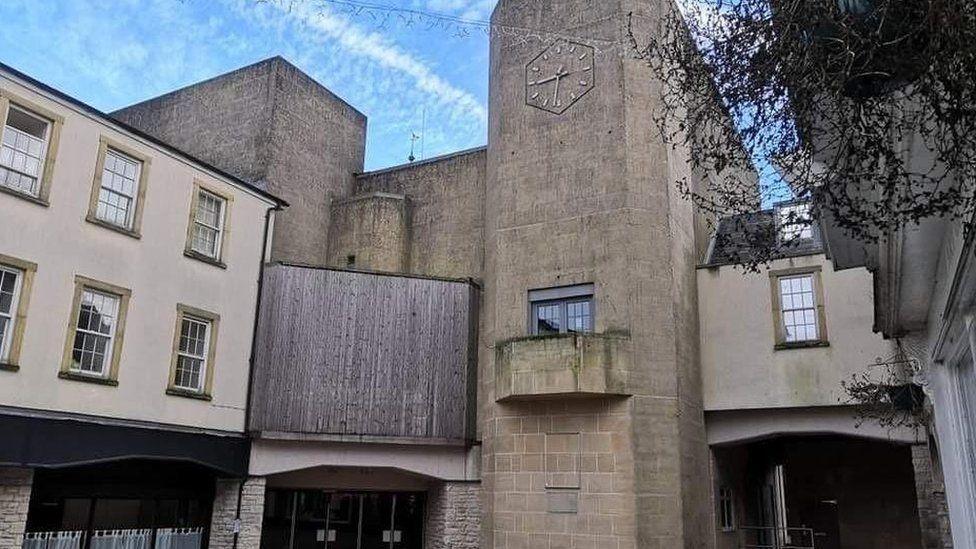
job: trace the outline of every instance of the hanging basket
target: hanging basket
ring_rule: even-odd
[[[889,400],[895,409],[902,411],[914,411],[921,408],[925,397],[923,389],[921,385],[910,383],[912,384],[891,385],[887,386],[886,390]]]

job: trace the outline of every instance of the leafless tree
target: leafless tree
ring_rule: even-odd
[[[631,33],[636,54],[647,62],[663,86],[658,125],[667,144],[689,150],[695,171],[708,175],[704,185],[678,180],[687,197],[717,216],[731,216],[755,209],[758,198],[767,203],[785,185],[795,197],[809,200],[814,214],[825,215],[855,238],[875,242],[889,231],[931,217],[956,217],[973,215],[976,168],[976,3],[972,0],[684,0],[681,9],[666,14],[654,36]],[[748,172],[755,164],[764,172],[759,190]]]

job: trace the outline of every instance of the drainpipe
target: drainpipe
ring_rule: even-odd
[[[274,213],[283,209],[280,204],[266,210],[261,255],[260,259],[254,320],[252,330],[252,337],[246,395],[245,414],[245,438],[250,441],[249,431],[251,412],[251,403],[255,366],[255,356],[262,298],[264,273],[268,251],[272,217]],[[247,472],[239,484],[234,525],[234,532],[232,549],[237,549],[240,534],[243,493],[245,483],[247,479]],[[246,458],[245,468],[249,467],[249,454],[250,446],[248,443],[248,454]]]

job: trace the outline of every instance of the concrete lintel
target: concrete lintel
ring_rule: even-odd
[[[410,437],[398,437],[363,435],[326,434],[310,433],[301,433],[269,431],[252,432],[253,439],[259,439],[285,441],[330,442],[339,442],[363,444],[401,445],[416,446],[447,446],[462,447],[470,445],[469,441],[461,439]]]
[[[253,476],[265,476],[319,467],[347,467],[396,469],[446,481],[480,481],[480,446],[465,447],[454,445],[449,446],[408,444],[404,445],[316,441],[257,439],[252,443],[249,474]]]
[[[744,443],[784,435],[841,435],[909,444],[923,443],[927,436],[924,430],[918,432],[909,428],[885,428],[868,420],[859,426],[855,410],[848,406],[714,411],[705,413],[707,439],[709,446]]]

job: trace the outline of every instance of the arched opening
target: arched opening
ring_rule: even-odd
[[[788,435],[714,447],[717,493],[721,495],[718,510],[721,523],[733,515],[731,523],[721,524],[720,549],[788,548],[793,549],[839,549],[849,547],[865,549],[915,549],[921,544],[911,447],[906,444],[836,435]]]

